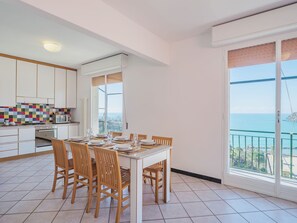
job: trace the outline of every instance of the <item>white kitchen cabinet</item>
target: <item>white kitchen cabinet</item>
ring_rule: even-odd
[[[19,131],[19,141],[22,141],[35,140],[35,129],[34,127],[31,127],[27,128],[20,128]]]
[[[32,63],[18,60],[17,63],[17,96],[20,97],[27,97],[36,98],[37,90],[37,64]]]
[[[77,125],[69,125],[69,132],[68,137],[70,138],[79,136],[79,126]]]
[[[55,107],[58,108],[66,108],[66,88],[67,84],[66,83],[66,71],[65,69],[55,68]]]
[[[77,90],[77,76],[76,71],[68,70],[67,71],[67,84],[66,101],[66,107],[69,108],[76,108]]]
[[[7,150],[9,151],[0,152],[0,158],[4,158],[13,156],[17,156],[18,154],[18,150]]]
[[[19,155],[26,154],[35,153],[35,141],[28,141],[24,142],[19,142]]]
[[[31,127],[27,128],[20,128],[19,131],[19,155],[33,153],[35,153],[35,129],[34,127]]]
[[[17,60],[4,57],[0,57],[0,106],[15,106],[16,104],[16,61]]]
[[[58,126],[57,129],[57,138],[62,140],[67,139],[68,139],[68,133],[69,129],[68,131],[68,126]]]
[[[54,98],[55,94],[54,89],[55,91],[55,68],[53,67],[42,65],[38,65],[38,69],[37,74],[38,72],[37,85],[37,97],[40,98]]]

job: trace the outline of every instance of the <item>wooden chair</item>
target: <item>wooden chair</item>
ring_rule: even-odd
[[[68,159],[68,156],[65,145],[63,140],[51,139],[52,143],[54,154],[55,167],[54,178],[52,189],[52,192],[54,192],[56,188],[56,183],[58,179],[60,179],[64,178],[64,189],[62,197],[62,199],[66,199],[67,187],[69,185],[73,183],[68,184],[69,178],[73,178],[73,173],[69,173],[73,168],[73,161],[72,159]],[[59,178],[58,175],[62,175]]]
[[[147,135],[142,134],[138,134],[138,140],[142,140],[147,139]],[[134,135],[132,132],[130,135],[130,140],[133,141],[134,139]]]
[[[161,187],[162,189],[163,182],[162,174],[163,170],[163,166],[162,162],[155,164],[144,169],[144,173],[143,175],[145,184],[146,182],[146,178],[149,178],[151,181],[151,186],[153,186],[153,181],[155,181],[155,202],[158,203],[158,195],[159,195],[158,191]],[[173,139],[168,137],[152,136],[152,140],[153,140],[158,144],[167,145],[171,147]],[[170,186],[171,184],[171,179],[170,181]],[[162,183],[161,185],[158,184]]]
[[[121,169],[119,163],[118,155],[117,151],[113,151],[101,148],[94,148],[95,157],[98,176],[97,181],[98,190],[97,195],[96,203],[95,218],[97,218],[99,214],[100,204],[101,201],[109,197],[111,197],[118,200],[117,212],[116,217],[116,223],[120,223],[120,216],[123,211],[130,205],[128,204],[122,207],[122,203],[128,199],[129,196],[123,197],[123,190],[130,185],[130,176],[129,171]],[[103,197],[100,195],[103,194]]]
[[[92,162],[87,144],[72,143],[70,144],[71,148],[74,166],[74,181],[71,204],[75,203],[76,191],[77,189],[86,186],[88,187],[88,200],[86,212],[89,213],[92,200],[92,193],[94,188],[97,189],[97,186],[92,184],[94,183],[92,182],[96,182],[97,172],[95,163]],[[82,184],[79,187],[78,184]]]
[[[114,138],[117,136],[122,136],[123,133],[121,132],[111,132],[109,133],[113,136],[111,137]]]

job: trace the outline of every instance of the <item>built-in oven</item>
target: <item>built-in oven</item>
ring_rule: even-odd
[[[51,139],[57,137],[57,128],[56,128],[52,126],[36,126],[35,131],[35,144],[37,148],[42,147],[52,146]]]

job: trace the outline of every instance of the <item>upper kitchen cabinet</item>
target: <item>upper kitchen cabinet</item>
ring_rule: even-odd
[[[67,70],[67,83],[66,100],[66,107],[69,108],[76,108],[77,89],[77,76],[76,71],[71,70]]]
[[[36,98],[37,90],[37,64],[18,60],[17,63],[17,96],[20,97],[27,97]]]
[[[54,99],[55,95],[55,68],[53,67],[42,65],[38,65],[38,69],[37,88],[37,97],[40,98]]]
[[[1,94],[0,101],[0,106],[15,106],[16,104],[16,61],[17,60],[4,57],[0,57],[0,80],[1,78],[0,85],[0,96]]]
[[[55,68],[55,107],[58,108],[66,108],[66,88],[67,84],[66,83],[66,71],[65,69]]]

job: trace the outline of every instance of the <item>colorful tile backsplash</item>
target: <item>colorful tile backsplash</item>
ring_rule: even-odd
[[[19,103],[14,107],[0,107],[0,124],[4,124],[4,120],[8,119],[10,121],[8,122],[13,122],[21,124],[28,123],[48,122],[52,122],[53,118],[53,114],[57,112],[61,114],[70,114],[70,109],[65,108],[61,109],[50,107],[50,105],[46,104],[29,104]]]

